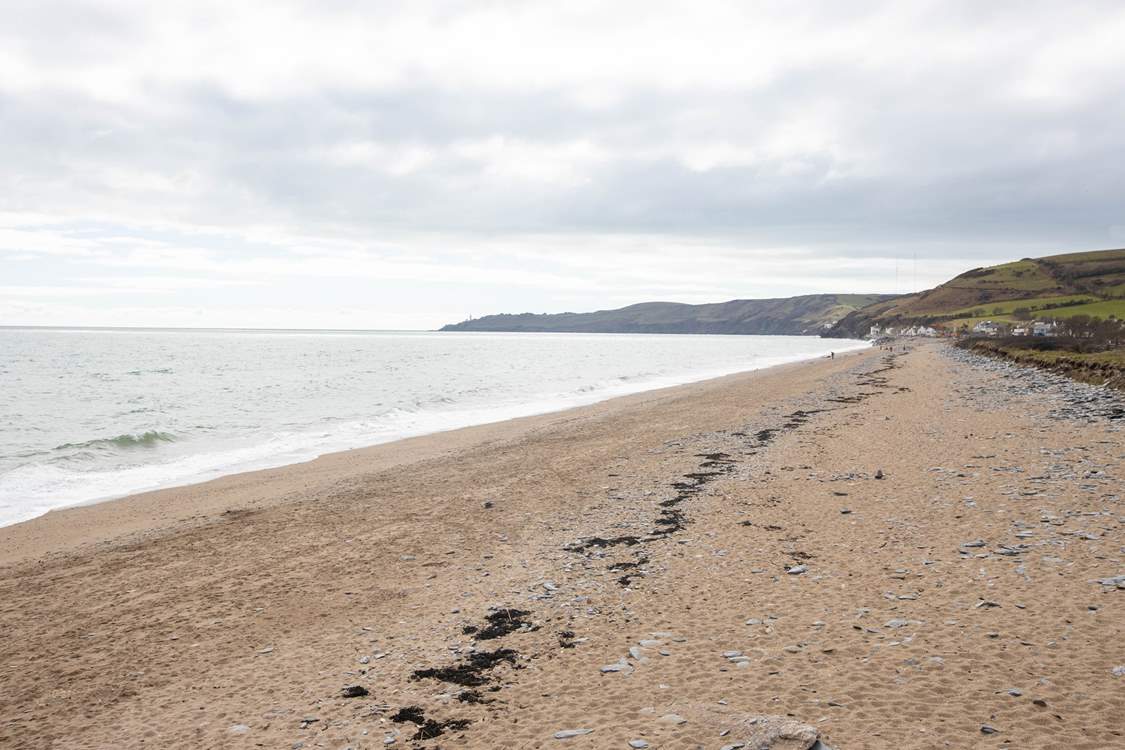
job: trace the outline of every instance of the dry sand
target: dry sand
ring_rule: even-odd
[[[633,739],[657,748],[721,748],[761,731],[747,716],[784,715],[813,726],[832,748],[1125,748],[1125,656],[1125,588],[1095,580],[1125,574],[1124,422],[1078,400],[1087,392],[1013,375],[928,344],[890,358],[876,350],[619,399],[599,405],[330,456],[308,463],[51,514],[0,533],[0,748],[385,747],[508,748],[627,748]],[[442,735],[420,741],[414,717]],[[554,739],[560,730],[593,730],[568,739]],[[344,698],[347,685],[370,693]]]

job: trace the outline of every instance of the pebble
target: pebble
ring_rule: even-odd
[[[554,739],[566,739],[590,734],[595,730],[586,728],[582,728],[580,729],[574,729],[560,730],[554,734]]]
[[[808,569],[806,565],[802,564],[789,568],[786,572],[791,575],[799,575],[805,573]]]
[[[1125,665],[1124,665],[1114,667],[1111,671],[1115,677],[1125,677]]]
[[[245,734],[250,731],[250,727],[245,724],[235,724],[230,727],[229,732],[233,734]]]
[[[980,731],[984,734],[993,734],[998,733],[999,730],[989,725],[986,724],[981,726]]]
[[[686,723],[687,720],[677,714],[672,713],[661,716],[658,720],[659,722],[667,724],[680,725]]]
[[[649,747],[649,743],[642,739],[633,739],[628,742],[629,747],[638,750],[642,750]]]

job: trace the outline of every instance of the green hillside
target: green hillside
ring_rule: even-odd
[[[863,308],[843,318],[827,335],[844,337],[866,334],[871,326],[927,324],[951,330],[983,320],[1012,321],[1020,314],[1060,318],[1082,315],[1125,318],[1125,248],[1049,256],[970,270],[931,290],[900,297]]]

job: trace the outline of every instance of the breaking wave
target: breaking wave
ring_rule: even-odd
[[[111,438],[101,438],[79,443],[69,443],[58,446],[54,450],[86,449],[102,447],[131,448],[150,448],[162,443],[175,442],[176,438],[172,433],[157,431],[147,431],[140,434],[124,434]]]

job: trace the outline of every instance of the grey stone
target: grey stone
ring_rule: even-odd
[[[629,747],[638,750],[642,750],[649,747],[649,743],[642,739],[633,739],[628,742]]]
[[[586,728],[582,728],[580,729],[574,729],[560,730],[554,734],[554,739],[566,739],[590,734],[595,730]]]

